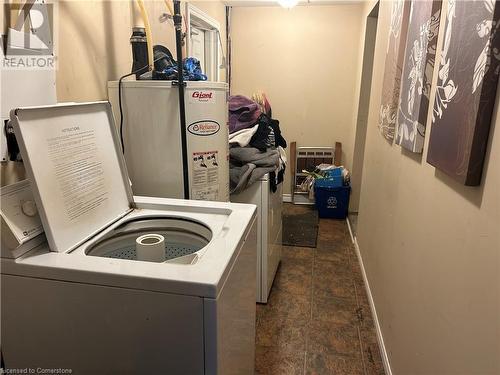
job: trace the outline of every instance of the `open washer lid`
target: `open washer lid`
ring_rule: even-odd
[[[11,118],[18,143],[46,235],[51,250],[59,252],[71,250],[90,238],[103,229],[128,213],[133,208],[133,198],[123,157],[120,150],[110,104],[106,102],[89,103],[23,108],[19,108],[11,111]]]

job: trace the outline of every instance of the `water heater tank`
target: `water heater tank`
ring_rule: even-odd
[[[178,99],[178,88],[169,81],[123,81],[121,93],[124,120],[123,125],[124,153],[134,195],[174,198],[184,198],[183,185],[183,169]],[[185,93],[189,186],[190,199],[202,200],[229,201],[228,129],[227,122],[228,111],[227,104],[227,84],[214,82],[186,82]],[[120,125],[120,115],[118,97],[118,82],[108,82],[108,93],[118,129]]]

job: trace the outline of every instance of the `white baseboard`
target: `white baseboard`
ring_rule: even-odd
[[[292,198],[291,194],[283,194],[283,202],[288,203],[292,203]]]
[[[346,217],[346,220],[348,227],[351,239],[354,245],[355,241],[355,238],[351,225],[349,218],[350,217]]]
[[[376,332],[378,342],[386,375],[392,375],[392,371],[385,344],[378,317],[371,290],[364,266],[361,253],[359,247],[356,237],[354,235],[348,218],[346,219],[351,237],[355,250],[361,270],[367,294],[369,301],[370,307],[374,321]]]

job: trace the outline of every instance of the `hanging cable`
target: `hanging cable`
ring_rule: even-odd
[[[148,64],[119,78],[118,89],[119,102],[120,122],[119,130],[120,136],[120,140],[123,154],[125,153],[124,149],[123,130],[123,119],[122,96],[122,83],[123,79],[136,74],[142,71],[147,68],[150,68],[150,65]],[[153,61],[151,65],[154,67],[155,62],[165,57],[162,56]]]
[[[119,129],[120,135],[120,139],[122,151],[123,154],[125,154],[124,148],[123,131],[123,118],[122,97],[121,93],[122,89],[122,80],[130,76],[134,75],[138,72],[145,68],[143,66],[142,68],[130,73],[120,77],[118,87],[119,104],[120,118],[120,125]],[[148,67],[149,65],[145,66]]]

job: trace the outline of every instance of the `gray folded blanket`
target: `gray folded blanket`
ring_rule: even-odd
[[[275,149],[268,149],[265,153],[253,147],[232,147],[230,150],[230,183],[231,193],[239,193],[247,188],[266,174],[275,171],[279,166],[279,151]]]

